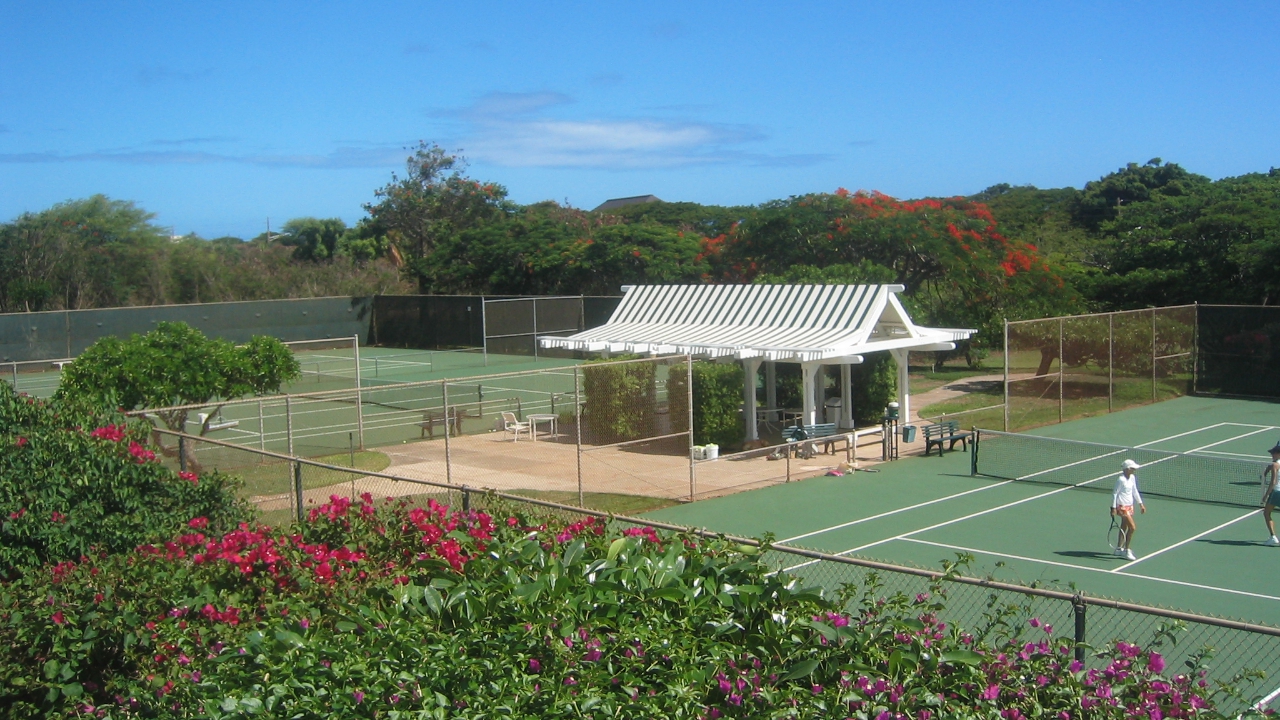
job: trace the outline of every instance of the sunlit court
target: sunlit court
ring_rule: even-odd
[[[1118,413],[1051,426],[1023,435],[984,433],[977,446],[976,476],[972,453],[957,452],[940,457],[915,457],[877,466],[878,472],[819,478],[658,511],[652,517],[740,535],[773,534],[778,543],[917,567],[940,568],[943,560],[966,558],[965,575],[1058,589],[1261,624],[1272,623],[1280,596],[1280,583],[1274,569],[1280,561],[1280,548],[1269,547],[1262,517],[1261,476],[1280,431],[1274,403],[1187,397]],[[1147,513],[1137,513],[1133,561],[1115,555],[1108,541],[1113,483],[1128,457],[1144,466],[1136,471]],[[808,562],[792,562],[786,569],[803,574]]]

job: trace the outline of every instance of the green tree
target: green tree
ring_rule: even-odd
[[[198,433],[202,436],[208,432],[210,419],[217,414],[222,402],[251,394],[260,395],[278,392],[282,385],[300,375],[299,364],[289,349],[273,337],[257,336],[241,347],[221,339],[211,339],[184,323],[162,322],[152,332],[123,339],[107,336],[90,347],[64,370],[56,399],[99,408],[133,410],[169,407],[154,414],[170,430],[185,433],[191,405],[210,406]],[[154,440],[167,455],[176,455],[176,448],[166,447],[157,433]],[[194,451],[188,447],[187,463],[194,468]]]
[[[339,242],[347,232],[347,227],[344,221],[338,218],[319,219],[311,217],[290,219],[282,229],[282,236],[279,241],[283,246],[294,247],[293,255],[295,259],[307,261],[318,261],[333,258],[337,251]]]
[[[506,189],[500,185],[475,181],[464,176],[465,160],[457,155],[449,154],[436,145],[422,142],[406,162],[406,173],[403,178],[393,174],[390,183],[376,191],[377,202],[364,205],[375,225],[384,229],[403,261],[405,270],[417,281],[421,292],[431,292],[429,257],[438,246],[464,231],[497,220],[514,208],[506,201]]]

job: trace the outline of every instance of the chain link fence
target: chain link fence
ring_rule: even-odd
[[[1006,323],[1004,429],[1014,431],[1096,415],[1191,394],[1196,351],[1197,305],[1011,322]]]
[[[1102,669],[1108,662],[1096,655],[1122,641],[1161,652],[1172,674],[1188,674],[1204,669],[1204,682],[1232,684],[1237,694],[1219,698],[1220,709],[1234,713],[1263,701],[1274,706],[1273,692],[1280,683],[1280,629],[1092,596],[1076,590],[1030,587],[965,576],[963,559],[943,571],[898,565],[783,545],[768,545],[762,557],[771,566],[800,578],[807,585],[847,597],[846,612],[857,613],[889,600],[935,612],[945,622],[989,643],[1037,641],[1046,637],[1064,638],[1075,644],[1074,656],[1088,667]],[[516,503],[572,521],[591,515],[625,527],[644,527],[714,537],[722,535],[648,520],[593,511],[545,497],[530,497],[426,473],[411,476],[361,469],[354,458],[346,465],[269,452],[185,434],[159,431],[168,446],[182,449],[164,456],[175,468],[189,468],[193,457],[202,471],[219,470],[242,479],[241,495],[258,507],[265,523],[284,527],[308,516],[311,510],[335,496],[355,500],[366,494],[378,502],[390,497],[423,506],[430,498],[449,506],[494,509]],[[754,539],[730,538],[744,544],[762,546]]]
[[[1200,394],[1272,399],[1280,398],[1280,307],[1264,306],[1203,306],[1199,307],[1198,328],[1198,355],[1195,390]]]

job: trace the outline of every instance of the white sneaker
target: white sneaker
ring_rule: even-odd
[[[1280,546],[1280,540],[1273,534],[1265,543],[1265,545],[1271,547]]]
[[[1124,557],[1128,560],[1132,561],[1136,560],[1134,553],[1130,550],[1126,549],[1124,552]]]

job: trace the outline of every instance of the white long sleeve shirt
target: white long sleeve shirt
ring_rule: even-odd
[[[1137,485],[1137,474],[1127,476],[1122,472],[1117,478],[1113,493],[1112,508],[1123,506],[1135,506],[1143,504]]]

